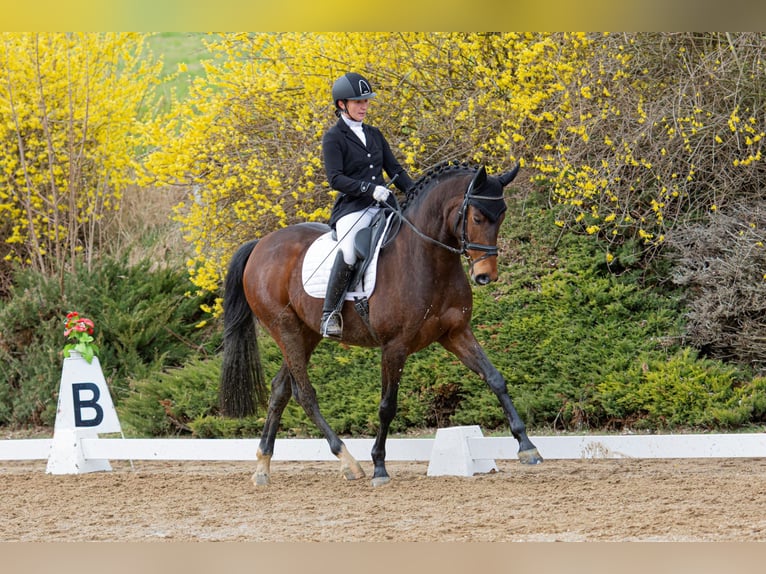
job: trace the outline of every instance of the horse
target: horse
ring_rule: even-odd
[[[397,233],[378,254],[376,286],[368,301],[368,312],[362,315],[349,300],[342,308],[343,330],[341,344],[381,348],[381,396],[378,407],[379,426],[371,451],[373,466],[372,486],[380,486],[391,482],[385,464],[387,435],[397,409],[398,389],[407,357],[437,341],[486,382],[498,399],[519,446],[518,457],[522,464],[537,464],[543,460],[530,439],[508,393],[506,381],[487,356],[471,330],[472,292],[461,257],[466,256],[471,279],[480,286],[497,280],[497,236],[506,211],[503,189],[516,177],[519,165],[497,176],[489,176],[485,167],[444,161],[417,180],[396,212],[401,224]],[[256,456],[256,465],[252,480],[257,487],[271,483],[270,465],[282,412],[292,396],[327,439],[331,452],[341,461],[341,475],[349,481],[364,478],[365,472],[323,417],[308,372],[309,357],[322,339],[319,329],[323,300],[307,294],[302,283],[301,266],[309,245],[330,228],[323,223],[303,222],[281,228],[241,245],[231,258],[223,286],[223,360],[219,393],[221,415],[240,418],[254,413],[258,404],[268,408]],[[266,329],[281,350],[283,361],[267,392],[259,353],[257,323]]]

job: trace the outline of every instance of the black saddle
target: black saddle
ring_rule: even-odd
[[[385,233],[386,237],[381,246],[381,250],[392,241],[400,229],[400,220],[395,221],[391,227],[387,227],[388,219],[395,216],[390,211],[382,210],[376,214],[368,227],[363,228],[356,233],[354,240],[354,248],[357,259],[352,277],[349,281],[348,286],[355,286],[362,282],[366,271],[371,263],[375,248]],[[354,307],[371,332],[375,336],[369,321],[369,306],[367,297],[355,298]],[[337,242],[337,231],[333,228],[332,237]]]

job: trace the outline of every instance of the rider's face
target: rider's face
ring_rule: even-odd
[[[346,112],[350,119],[357,121],[364,121],[370,101],[369,99],[364,99],[362,100],[349,100],[345,102],[346,108]]]

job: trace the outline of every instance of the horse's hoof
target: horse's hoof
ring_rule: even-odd
[[[365,474],[361,466],[357,465],[355,467],[349,466],[342,468],[342,474],[345,479],[351,481],[360,479],[365,477]]]
[[[391,480],[391,478],[387,476],[382,476],[384,477],[374,477],[372,480],[372,485],[373,487],[377,487],[384,486],[390,484]]]
[[[268,486],[270,483],[270,479],[269,475],[260,473],[255,473],[252,477],[252,481],[255,486]]]
[[[340,451],[337,456],[341,462],[341,475],[347,480],[356,480],[364,477],[365,475],[364,471],[356,459],[350,454],[345,445],[342,445]]]
[[[543,463],[543,459],[536,448],[523,451],[519,451],[518,456],[521,463],[531,465]]]

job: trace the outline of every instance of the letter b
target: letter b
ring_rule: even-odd
[[[73,383],[72,388],[74,409],[75,427],[96,427],[100,425],[104,417],[104,413],[103,409],[98,403],[100,396],[100,392],[98,387],[95,383],[89,382],[83,383]],[[93,409],[96,415],[93,418],[85,419],[81,410],[88,408]],[[81,397],[81,391],[89,391],[93,396],[89,399],[85,399]]]

